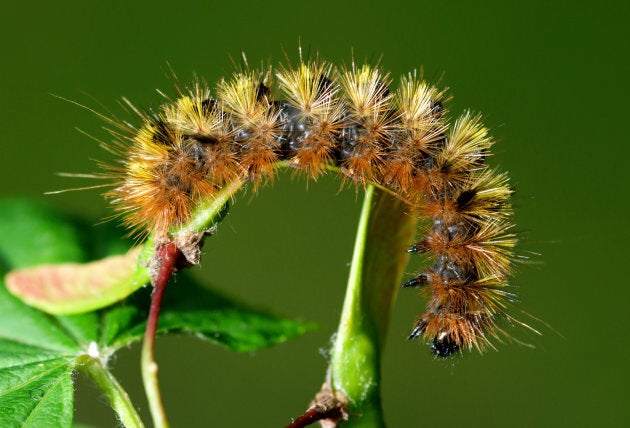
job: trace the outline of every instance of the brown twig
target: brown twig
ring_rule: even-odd
[[[332,407],[321,405],[317,405],[310,408],[302,415],[292,421],[286,428],[302,428],[322,420],[329,419],[338,420],[342,418],[343,414],[342,408],[338,406]]]
[[[331,428],[336,427],[339,421],[348,420],[348,402],[344,394],[337,391],[333,391],[330,382],[330,372],[328,372],[326,381],[322,386],[321,390],[317,393],[313,401],[310,403],[311,407],[302,415],[292,421],[286,428],[301,428],[312,424],[318,421],[322,421],[322,427]]]

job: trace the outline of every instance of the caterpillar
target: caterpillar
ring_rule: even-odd
[[[507,175],[487,166],[486,159],[494,142],[480,116],[469,111],[454,119],[449,116],[446,91],[425,82],[416,71],[402,76],[396,90],[389,89],[394,80],[377,66],[355,64],[340,68],[318,58],[306,60],[300,57],[298,64],[256,70],[245,67],[212,88],[198,79],[155,111],[142,112],[132,107],[143,123],[117,142],[122,165],[106,168],[116,182],[106,195],[133,233],[154,233],[158,242],[168,240],[169,228],[188,222],[195,205],[233,181],[250,182],[255,187],[273,179],[281,163],[313,180],[330,169],[338,171],[344,182],[353,182],[360,186],[372,183],[386,188],[409,203],[412,212],[430,224],[408,251],[429,257],[431,266],[405,283],[404,287],[422,288],[428,296],[428,305],[415,324],[408,338],[424,338],[435,356],[446,357],[464,349],[484,350],[491,345],[490,339],[506,335],[497,323],[501,318],[511,320],[505,309],[513,297],[507,285],[513,269],[516,238],[511,221],[511,189]]]

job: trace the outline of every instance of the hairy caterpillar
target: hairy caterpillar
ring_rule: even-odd
[[[218,83],[215,92],[199,80],[155,112],[137,112],[144,124],[118,139],[122,166],[107,169],[117,182],[107,195],[127,226],[139,234],[154,232],[158,241],[167,242],[169,228],[186,223],[196,203],[235,181],[248,181],[258,185],[272,178],[280,162],[314,179],[330,168],[338,171],[343,178],[360,184],[373,183],[389,189],[410,204],[419,217],[432,219],[432,226],[408,251],[425,254],[433,260],[430,268],[405,283],[404,287],[423,287],[429,295],[428,307],[417,321],[409,337],[429,340],[433,354],[444,357],[463,349],[491,347],[489,339],[504,334],[497,324],[498,318],[512,319],[504,310],[512,295],[506,290],[512,269],[516,241],[511,222],[510,189],[506,175],[488,167],[485,161],[493,142],[479,116],[468,112],[452,121],[445,107],[445,92],[425,82],[414,72],[402,77],[397,90],[390,91],[391,77],[377,67],[352,63],[350,67],[337,67],[316,58],[273,71],[245,69]],[[277,101],[271,92],[281,94]]]

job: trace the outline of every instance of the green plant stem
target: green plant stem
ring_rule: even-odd
[[[144,424],[130,400],[129,396],[116,379],[103,365],[99,359],[88,355],[82,355],[77,360],[77,368],[85,372],[99,387],[106,395],[111,406],[117,414],[122,424],[127,428],[144,428]]]
[[[350,275],[340,322],[332,352],[330,366],[330,377],[333,390],[343,393],[348,401],[349,420],[341,424],[345,427],[385,427],[380,397],[380,376],[381,354],[384,344],[391,311],[408,257],[407,250],[415,234],[416,216],[407,214],[408,204],[369,184],[366,191],[356,239]]]
[[[230,202],[236,193],[244,186],[245,182],[239,180],[235,180],[225,184],[221,190],[209,197],[199,202],[191,216],[191,220],[179,228],[171,230],[171,234],[175,234],[185,232],[204,232],[221,222],[223,218],[227,213]]]

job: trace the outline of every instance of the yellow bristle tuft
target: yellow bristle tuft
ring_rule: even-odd
[[[433,86],[418,78],[416,71],[401,78],[400,85],[395,96],[395,103],[399,110],[401,128],[426,134],[430,134],[435,132],[436,128],[444,130],[444,126],[441,120],[443,116],[444,112],[442,104],[445,90],[439,90]]]
[[[277,152],[279,148],[278,138],[280,133],[280,125],[278,112],[274,109],[269,98],[269,90],[267,86],[269,73],[252,71],[235,74],[231,81],[222,81],[218,87],[218,97],[220,106],[232,115],[231,119],[234,127],[234,133],[237,143],[241,145],[240,153],[241,167],[247,174],[247,178],[254,181],[255,185],[260,184],[264,178],[272,179],[279,158]]]
[[[204,177],[212,178],[211,182],[220,187],[239,178],[243,171],[238,158],[238,148],[235,143],[235,136],[225,113],[217,107],[217,101],[212,99],[209,88],[196,82],[191,90],[173,103],[164,107],[166,118],[177,131],[200,146],[201,165],[200,169]]]
[[[507,202],[513,192],[508,183],[509,179],[506,173],[502,173],[492,170],[485,170],[473,173],[462,186],[464,190],[457,196],[457,210],[459,214],[468,218],[479,217],[485,217],[496,218],[506,216],[511,214],[511,206]]]
[[[445,147],[436,155],[436,166],[444,175],[449,180],[455,182],[459,179],[465,178],[473,171],[485,168],[483,162],[488,150],[494,142],[488,133],[488,129],[481,123],[481,116],[473,116],[469,111],[456,120],[453,126],[448,132]]]
[[[339,76],[340,82],[346,101],[350,123],[356,124],[359,128],[354,142],[346,148],[347,155],[341,166],[344,174],[359,184],[363,184],[370,180],[377,181],[383,176],[384,166],[384,150],[397,128],[396,118],[392,111],[392,96],[389,92],[388,86],[390,79],[388,74],[384,75],[376,68],[366,65],[358,67],[353,63],[351,68],[342,70]]]
[[[250,71],[234,74],[230,80],[222,80],[218,85],[217,92],[218,98],[227,112],[233,115],[236,122],[240,125],[248,126],[259,123],[263,116],[267,116],[270,104],[266,91],[269,78],[268,73],[264,73],[257,71]]]
[[[331,65],[324,62],[314,62],[310,63],[301,63],[294,69],[283,67],[275,74],[278,79],[281,92],[285,96],[287,101],[301,112],[305,118],[315,118],[328,117],[338,102],[337,95],[339,88],[329,79],[332,69]]]
[[[475,266],[482,277],[505,278],[512,274],[512,267],[514,260],[514,249],[517,243],[517,238],[515,233],[511,232],[512,224],[504,221],[495,220],[484,223],[482,226],[465,244],[466,248],[470,251],[469,258],[469,262]]]
[[[281,92],[285,95],[287,102],[297,110],[297,121],[296,126],[310,130],[295,145],[292,156],[288,161],[289,165],[299,170],[304,170],[308,176],[315,178],[322,173],[326,165],[332,164],[333,158],[333,152],[336,147],[336,141],[343,125],[344,107],[338,97],[339,87],[330,80],[331,66],[323,62],[307,63],[300,63],[295,69],[284,67],[277,73]]]
[[[363,119],[370,122],[376,116],[385,112],[389,111],[392,96],[389,92],[388,86],[391,82],[389,74],[383,75],[378,68],[367,65],[358,67],[353,63],[351,68],[342,70],[339,77],[340,83],[347,98],[350,113],[358,120]]]

